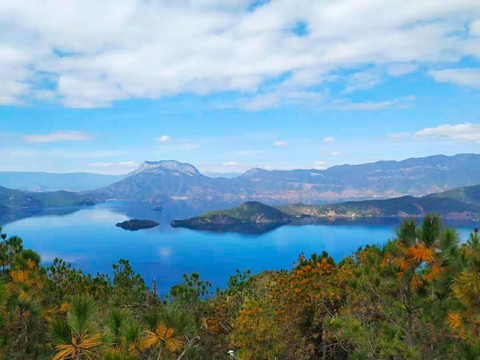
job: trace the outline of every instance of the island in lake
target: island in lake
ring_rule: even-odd
[[[159,225],[160,224],[156,222],[151,220],[141,220],[133,219],[131,220],[126,221],[119,223],[117,223],[116,226],[121,228],[125,230],[134,231],[140,230],[143,229],[147,229],[155,227]]]
[[[192,229],[212,231],[226,231],[245,232],[244,229],[253,227],[257,228],[266,226],[273,227],[291,223],[297,225],[306,224],[321,220],[383,218],[422,217],[431,212],[439,214],[442,218],[454,220],[480,221],[480,186],[469,186],[454,189],[440,193],[419,197],[407,196],[383,200],[353,201],[335,204],[323,205],[313,205],[297,204],[281,206],[270,206],[254,201],[246,202],[232,209],[211,211],[183,220],[175,220],[171,222],[171,227],[183,227]]]
[[[198,216],[183,220],[175,220],[171,222],[171,227],[182,227],[201,230],[216,231],[226,231],[250,233],[261,233],[290,222],[292,217],[273,207],[254,201],[248,201],[232,209],[224,210],[218,210],[206,212]]]

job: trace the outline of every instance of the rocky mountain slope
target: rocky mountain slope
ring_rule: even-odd
[[[123,180],[92,192],[94,196],[106,199],[135,199],[155,202],[159,202],[169,200],[190,200],[207,199],[213,197],[220,197],[223,195],[221,189],[216,183],[227,179],[212,179],[203,175],[192,165],[171,160],[164,161],[146,161],[137,169],[126,176]]]
[[[192,165],[173,161],[146,162],[124,179],[116,183],[94,191],[95,196],[104,199],[116,198],[145,200],[155,202],[173,199],[204,200],[219,198],[235,201],[255,200],[271,203],[287,203],[300,202],[309,203],[348,200],[393,198],[404,195],[419,196],[463,186],[480,184],[480,154],[462,154],[453,156],[442,155],[398,161],[382,161],[368,164],[335,166],[325,170],[275,170],[251,169],[241,176],[229,179],[225,178],[210,178],[203,175]]]
[[[441,155],[422,158],[416,158],[399,161],[381,161],[367,164],[334,166],[325,170],[293,170],[289,171],[253,169],[244,174],[241,178],[233,178],[232,182],[237,190],[237,194],[243,196],[283,200],[287,202],[300,201],[310,203],[320,200],[327,201],[334,201],[344,199],[388,198],[405,195],[420,196],[453,188],[463,186],[480,184],[480,155],[472,154],[463,154],[452,156],[445,156]]]

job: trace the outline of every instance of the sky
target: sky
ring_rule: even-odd
[[[476,0],[149,0],[0,0],[0,171],[92,172],[110,174],[125,174],[146,160],[172,159],[193,164],[204,172],[243,172],[253,167],[269,169],[324,168],[339,164],[352,164],[439,154],[480,153],[480,1]]]

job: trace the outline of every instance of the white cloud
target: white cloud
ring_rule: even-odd
[[[328,92],[300,91],[276,91],[272,93],[257,95],[250,99],[242,99],[236,104],[247,110],[255,111],[278,107],[280,104],[291,105],[301,105],[310,107],[314,109],[352,110],[371,111],[386,109],[401,109],[411,107],[416,99],[413,95],[382,101],[373,102],[371,101],[357,103],[341,98],[337,99],[329,97]],[[276,100],[269,102],[258,101],[267,98]]]
[[[335,151],[330,154],[332,155],[330,156],[337,157],[341,156],[341,152],[337,151]]]
[[[31,87],[29,80],[34,76],[34,72],[27,65],[32,60],[32,55],[26,47],[19,45],[14,45],[8,42],[2,42],[0,39],[0,105],[17,105],[22,104],[23,98],[31,92]],[[2,23],[0,20],[0,26]]]
[[[313,91],[305,91],[286,88],[281,85],[277,89],[269,93],[258,94],[250,98],[243,98],[238,101],[236,105],[249,111],[257,111],[272,108],[278,108],[281,104],[292,105],[308,105],[315,106],[326,101],[327,97],[325,93]]]
[[[325,143],[330,143],[334,142],[334,138],[331,136],[327,136],[329,137],[326,137],[321,141]]]
[[[108,168],[115,167],[130,168],[135,167],[137,166],[136,162],[132,161],[127,161],[123,162],[95,162],[91,164],[93,167],[100,168]]]
[[[57,84],[59,93],[62,98],[62,103],[66,106],[72,108],[88,108],[105,107],[109,106],[112,101],[125,99],[129,97],[120,88],[119,84],[106,78],[101,74],[82,73],[60,75]]]
[[[438,82],[447,82],[454,83],[458,85],[466,86],[476,88],[480,88],[480,69],[476,68],[460,68],[456,69],[432,70],[428,73]]]
[[[421,140],[427,138],[437,138],[441,139],[458,141],[463,142],[471,142],[480,143],[480,124],[463,123],[455,125],[447,124],[441,125],[437,127],[423,129],[415,133],[415,138]]]
[[[92,167],[103,173],[114,174],[125,174],[137,168],[138,164],[134,161],[125,161],[121,162],[94,162],[89,165]]]
[[[326,162],[324,161],[318,161],[314,163],[314,168],[318,170],[322,170],[326,169]]]
[[[410,96],[389,100],[377,102],[371,102],[369,101],[361,103],[341,103],[337,104],[337,108],[344,110],[360,110],[369,111],[380,110],[390,108],[403,108],[411,106],[415,100],[415,96],[410,95]]]
[[[157,137],[157,141],[162,142],[162,143],[169,142],[171,140],[170,136],[166,135],[164,135],[160,136],[158,139]]]
[[[181,93],[207,94],[228,91],[238,91],[256,95],[263,85],[280,78],[286,86],[302,92],[325,81],[343,70],[359,70],[347,87],[349,92],[374,86],[380,80],[378,76],[365,74],[363,68],[382,67],[394,64],[420,63],[426,67],[446,61],[456,61],[465,55],[480,56],[477,43],[470,37],[478,35],[478,17],[480,6],[479,0],[400,0],[340,0],[322,1],[300,0],[271,0],[248,12],[250,1],[244,0],[223,1],[219,0],[146,1],[142,0],[26,0],[0,2],[0,24],[7,37],[0,38],[0,104],[22,104],[45,84],[40,75],[49,73],[49,88],[54,88],[56,100],[69,107],[95,107],[108,106],[115,101],[136,98],[154,99]],[[278,106],[290,97],[276,94],[261,96],[245,106],[254,109]],[[309,36],[299,37],[288,31],[299,18],[308,24]],[[284,74],[291,74],[290,78],[283,80]],[[464,23],[471,24],[466,31]]]
[[[347,82],[347,86],[344,90],[344,93],[350,93],[358,90],[369,89],[380,83],[382,80],[381,74],[377,71],[365,71],[363,72],[358,72],[353,74],[349,76]]]
[[[282,141],[277,141],[272,144],[276,147],[286,147],[290,144],[288,142]]]
[[[232,166],[236,166],[240,165],[239,163],[232,161],[229,161],[222,163],[222,166],[227,166],[231,167]]]
[[[51,90],[47,90],[43,89],[45,90],[35,90],[33,93],[33,97],[38,100],[45,101],[50,101],[56,99],[56,96],[55,91]]]
[[[251,111],[261,110],[269,108],[274,108],[279,106],[281,102],[281,95],[277,93],[270,93],[266,94],[261,94],[254,97],[250,99],[244,99],[240,101],[240,105],[245,109]]]
[[[81,132],[77,131],[57,131],[47,134],[26,135],[21,138],[26,142],[31,143],[48,143],[54,142],[77,141],[85,141],[90,140],[89,136]]]
[[[246,171],[254,167],[260,166],[258,164],[250,163],[246,162],[226,161],[227,162],[213,163],[199,163],[195,164],[201,173],[207,173],[211,172],[218,173],[229,173],[236,172],[241,173]]]
[[[387,70],[388,75],[395,77],[401,76],[417,71],[419,67],[417,64],[392,64]]]
[[[371,101],[360,103],[351,103],[341,106],[342,111],[343,110],[378,110],[382,109],[389,108],[397,104],[393,101],[389,100],[388,101],[374,102],[369,102]]]
[[[476,36],[480,36],[480,19],[473,21],[470,23],[469,30],[470,35]]]

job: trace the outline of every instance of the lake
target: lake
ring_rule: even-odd
[[[394,228],[400,221],[396,219],[369,221],[339,222],[300,226],[283,226],[261,234],[213,233],[170,227],[170,221],[195,215],[205,210],[229,207],[225,204],[191,204],[183,202],[167,205],[162,212],[155,211],[151,205],[137,202],[111,201],[93,207],[54,209],[19,219],[0,219],[5,233],[22,237],[25,247],[33,249],[41,254],[43,264],[48,265],[58,256],[76,267],[93,274],[97,272],[111,273],[113,264],[121,258],[129,259],[135,271],[141,274],[149,285],[155,276],[159,294],[165,294],[171,286],[182,281],[182,274],[196,272],[204,279],[213,283],[214,287],[224,287],[229,277],[238,269],[243,271],[249,269],[254,273],[270,269],[288,269],[302,251],[308,256],[312,253],[326,251],[337,261],[365,244],[382,244],[394,236]],[[121,229],[115,224],[133,218],[154,220],[160,223],[158,227],[134,232]],[[447,223],[457,227],[463,241],[474,228],[475,223]]]

